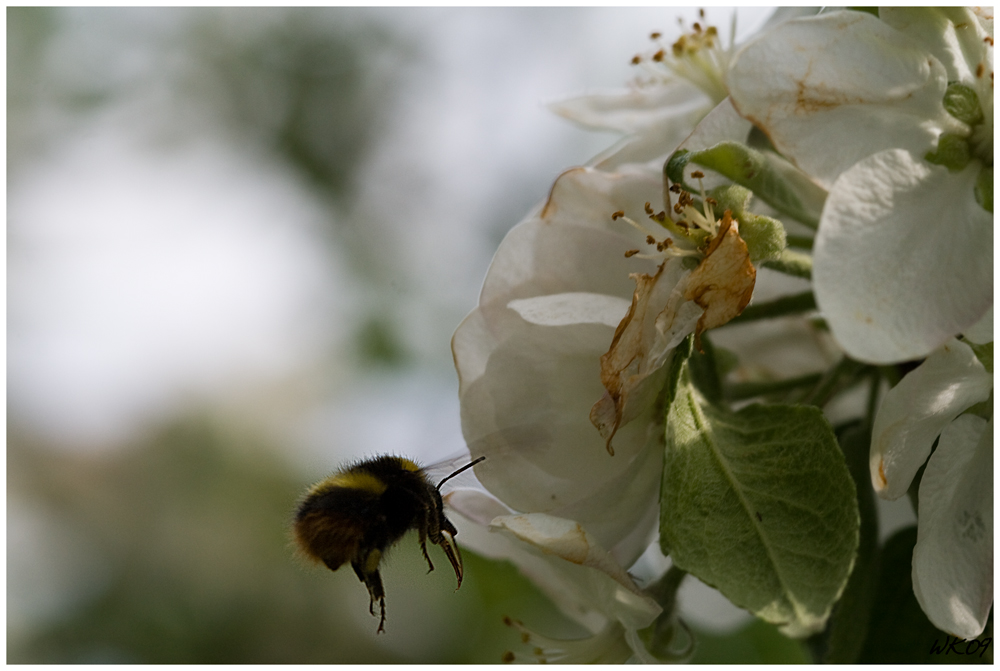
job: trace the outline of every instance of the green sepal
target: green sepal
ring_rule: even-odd
[[[949,82],[943,100],[943,106],[951,116],[971,126],[983,122],[983,113],[979,103],[978,95],[972,87],[960,82]]]
[[[987,211],[993,214],[993,166],[982,168],[979,174],[974,189],[974,193],[977,203]]]
[[[822,628],[849,578],[859,541],[859,515],[855,487],[831,427],[817,407],[755,404],[735,412],[711,403],[694,387],[685,354],[675,352],[665,430],[665,455],[661,494],[660,538],[663,551],[670,554],[674,564],[720,590],[733,603],[780,627],[789,636],[803,636]]]
[[[775,154],[757,151],[737,142],[726,141],[704,150],[693,152],[682,150],[674,154],[667,162],[665,169],[670,179],[682,184],[684,168],[690,161],[713,170],[748,189],[777,210],[812,228],[817,227],[827,192],[792,165]]]
[[[930,163],[944,166],[951,172],[961,171],[971,161],[972,157],[967,139],[955,134],[942,134],[939,138],[936,150],[925,155],[925,159]]]
[[[672,154],[665,163],[663,170],[665,175],[672,184],[684,184],[684,170],[691,158],[692,154],[689,150],[681,149]]]
[[[728,209],[739,223],[739,235],[747,245],[751,261],[755,266],[765,261],[777,259],[787,245],[785,228],[781,222],[770,217],[753,213],[748,210],[749,202],[753,193],[744,187],[735,184],[712,189],[709,194],[718,202],[717,213]]]

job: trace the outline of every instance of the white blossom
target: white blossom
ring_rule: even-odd
[[[993,300],[992,268],[993,218],[974,195],[978,182],[992,166],[992,36],[971,11],[955,8],[941,10],[882,8],[879,19],[863,12],[844,11],[786,22],[751,42],[736,56],[729,73],[729,87],[735,109],[766,132],[779,151],[829,190],[815,243],[813,280],[818,304],[838,341],[851,356],[867,362],[886,363],[924,357],[981,319]],[[950,82],[960,82],[974,92],[982,114],[979,121],[958,119],[943,104]],[[968,150],[965,159],[939,158],[947,143]]]

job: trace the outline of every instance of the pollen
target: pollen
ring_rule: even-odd
[[[729,94],[724,80],[734,51],[735,22],[730,33],[728,47],[721,44],[717,27],[705,23],[705,14],[701,12],[697,21],[687,28],[683,19],[678,18],[681,34],[669,42],[660,31],[653,31],[649,36],[654,43],[653,50],[635,56],[632,60],[633,65],[642,66],[641,71],[647,76],[635,78],[634,84],[641,88],[662,85],[672,85],[679,80],[685,80],[697,87],[710,97],[714,105],[720,102]]]
[[[644,202],[643,209],[649,219],[657,224],[654,230],[649,228],[649,224],[640,223],[626,216],[621,209],[612,214],[612,221],[623,221],[640,232],[646,245],[651,248],[647,253],[638,248],[629,249],[624,254],[626,258],[648,259],[662,262],[672,257],[687,256],[704,257],[709,249],[709,243],[719,234],[721,222],[715,219],[714,209],[718,204],[716,200],[706,195],[702,184],[699,201],[679,185],[665,182],[664,192],[667,206],[677,217],[668,216],[667,211],[655,212],[650,202]],[[676,193],[678,197],[674,205],[669,204],[669,193]],[[693,176],[700,178],[702,173],[696,171]],[[664,228],[670,235],[663,236]]]

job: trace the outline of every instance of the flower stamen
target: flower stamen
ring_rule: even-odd
[[[716,27],[695,22],[689,31],[685,26],[683,19],[678,19],[682,32],[681,36],[672,43],[665,43],[661,32],[651,32],[650,39],[655,43],[656,49],[652,54],[636,55],[631,61],[633,65],[641,66],[650,79],[636,81],[637,85],[644,86],[668,83],[677,78],[686,79],[711,98],[714,104],[721,102],[728,94],[725,77],[733,52],[733,35],[727,48],[721,45]],[[699,10],[699,17],[704,21],[704,10]]]
[[[612,221],[621,219],[642,233],[646,244],[655,247],[656,252],[642,253],[640,249],[630,249],[625,254],[626,258],[637,258],[661,260],[672,257],[688,256],[703,257],[709,242],[719,235],[721,223],[716,217],[715,208],[719,203],[706,193],[703,182],[704,173],[694,170],[691,177],[698,180],[701,199],[700,210],[697,202],[690,193],[677,184],[664,183],[667,206],[677,218],[668,215],[666,211],[655,212],[649,202],[644,202],[644,211],[648,218],[658,224],[660,228],[668,231],[674,236],[658,237],[663,231],[655,231],[625,215],[623,209],[612,213]],[[677,194],[677,202],[671,206],[668,198],[671,192]]]

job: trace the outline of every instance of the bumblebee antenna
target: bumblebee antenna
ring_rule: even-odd
[[[440,481],[437,486],[437,490],[440,491],[441,487],[445,482],[486,459],[485,455],[473,460],[473,461],[457,470]]]

